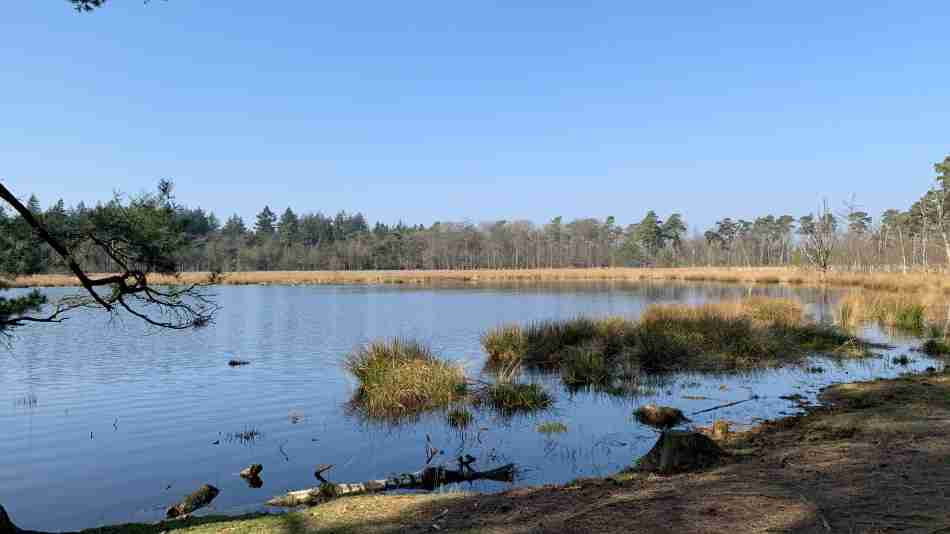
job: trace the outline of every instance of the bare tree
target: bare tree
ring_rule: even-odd
[[[833,255],[838,243],[837,220],[826,199],[819,208],[818,212],[801,218],[799,222],[799,231],[802,236],[801,250],[813,266],[823,273],[827,272],[831,265]]]

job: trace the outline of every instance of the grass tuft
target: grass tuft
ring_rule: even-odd
[[[346,358],[345,367],[360,383],[353,402],[363,412],[372,417],[384,417],[406,414],[446,406],[464,398],[466,394],[466,380],[461,366],[439,359],[426,345],[413,341],[396,339],[388,341],[376,341],[360,348]]]
[[[562,423],[554,421],[556,422],[547,422],[539,424],[537,428],[538,432],[545,435],[550,435],[564,433],[568,431],[568,427]]]
[[[505,325],[491,330],[482,335],[481,340],[482,345],[489,357],[488,364],[496,367],[514,364],[518,362],[525,350],[525,339],[521,328],[515,325]]]
[[[501,382],[485,386],[473,400],[476,405],[484,405],[506,415],[536,411],[549,408],[553,403],[553,397],[538,384],[513,383],[509,382]]]

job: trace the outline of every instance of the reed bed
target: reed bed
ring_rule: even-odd
[[[921,332],[927,329],[945,330],[944,326],[950,321],[950,303],[942,293],[905,292],[897,293],[889,293],[860,291],[849,293],[838,302],[836,317],[839,324],[850,328],[866,322],[873,322],[883,326],[892,327],[913,332]]]
[[[613,268],[533,269],[429,270],[375,271],[265,271],[224,273],[218,283],[228,285],[273,284],[299,285],[314,284],[423,284],[448,283],[589,281],[680,281],[771,285],[776,284],[851,287],[858,287],[875,291],[906,292],[933,291],[950,294],[950,276],[943,273],[863,273],[837,272],[821,273],[813,270],[785,267],[763,268],[723,268],[709,267],[687,268]],[[79,286],[78,281],[72,275],[36,275],[17,278],[6,283],[19,287]],[[209,273],[203,272],[182,273],[179,277],[153,276],[152,281],[157,284],[187,284],[207,281]]]
[[[659,373],[677,370],[730,371],[771,367],[787,363],[799,363],[808,355],[816,352],[852,356],[865,356],[871,346],[842,330],[817,324],[805,318],[798,302],[784,299],[753,298],[698,306],[678,305],[654,305],[647,309],[637,321],[621,318],[594,319],[582,317],[567,320],[537,322],[524,327],[506,326],[487,333],[483,338],[484,346],[505,355],[506,361],[517,360],[530,367],[559,371],[563,383],[570,388],[590,387],[608,392],[618,387],[618,382],[630,381],[643,373]],[[514,333],[515,328],[521,330],[520,336]]]

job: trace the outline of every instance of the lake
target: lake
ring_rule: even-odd
[[[606,475],[622,469],[652,446],[657,434],[632,422],[631,411],[648,402],[677,406],[689,413],[757,395],[759,399],[693,418],[698,425],[721,418],[745,425],[795,412],[798,405],[778,397],[799,394],[811,400],[825,384],[891,376],[942,364],[915,353],[909,366],[893,364],[892,356],[906,354],[917,341],[891,338],[872,328],[863,334],[896,345],[882,357],[839,364],[819,360],[823,374],[792,368],[728,376],[677,374],[657,382],[648,394],[634,399],[565,391],[556,377],[533,376],[557,396],[554,409],[540,414],[507,418],[476,410],[476,422],[462,433],[450,427],[439,412],[399,426],[366,421],[346,409],[356,384],[342,369],[341,359],[357,345],[379,338],[406,337],[429,342],[440,354],[463,363],[470,375],[478,377],[485,359],[478,337],[492,326],[582,315],[635,315],[652,303],[696,303],[750,295],[788,296],[804,302],[809,313],[827,321],[838,291],[804,288],[669,284],[580,284],[430,287],[386,286],[224,286],[215,289],[222,309],[212,328],[182,332],[156,331],[130,319],[112,322],[101,313],[78,313],[63,324],[22,328],[10,349],[0,349],[0,501],[22,529],[69,530],[113,523],[162,519],[165,508],[206,482],[222,490],[208,512],[228,514],[267,509],[261,504],[273,495],[317,485],[313,473],[316,464],[335,464],[328,477],[337,482],[357,482],[420,469],[425,465],[427,437],[447,461],[465,452],[477,458],[476,468],[486,469],[512,461],[523,469],[515,484],[561,483],[580,477]],[[263,488],[251,489],[237,474],[251,463],[263,464]],[[563,422],[568,432],[545,435],[536,428],[546,422]],[[510,485],[485,482],[460,488],[496,492]],[[230,358],[250,361],[246,367],[228,367]]]

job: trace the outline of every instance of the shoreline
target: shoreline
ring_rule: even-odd
[[[737,284],[856,288],[883,291],[906,292],[935,291],[950,295],[950,275],[942,273],[870,273],[830,272],[823,275],[817,271],[790,267],[732,268],[634,268],[607,267],[599,268],[497,270],[416,270],[394,271],[255,271],[223,273],[218,285],[326,285],[349,284],[426,284],[452,283],[473,284],[487,283],[602,282],[704,282]],[[75,276],[64,274],[46,274],[20,277],[7,283],[12,287],[29,288],[58,287],[80,287]],[[161,285],[202,283],[208,279],[209,272],[188,272],[176,277],[153,275],[152,284]]]
[[[84,530],[81,534],[157,534],[168,531],[201,534],[220,532],[344,534],[447,531],[451,532],[513,534],[517,532],[629,532],[720,532],[728,530],[738,534],[767,531],[820,532],[888,532],[900,527],[931,532],[950,527],[950,462],[950,369],[938,372],[829,386],[820,393],[820,403],[801,414],[763,422],[748,430],[733,434],[718,442],[731,456],[720,465],[707,470],[668,476],[624,472],[602,478],[580,480],[564,485],[517,488],[493,495],[459,493],[381,494],[342,498],[317,506],[287,513],[197,517],[157,523],[108,526]]]

